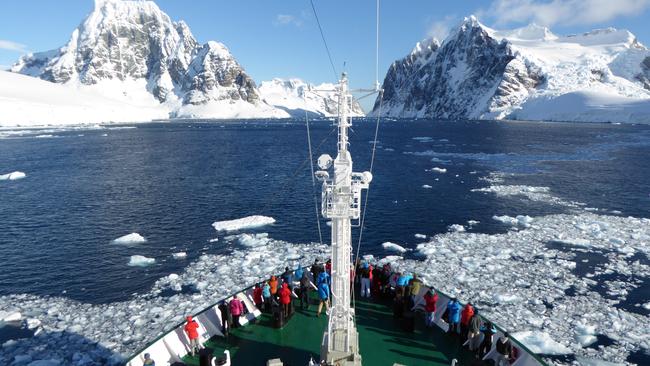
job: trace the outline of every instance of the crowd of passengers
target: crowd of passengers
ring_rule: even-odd
[[[394,270],[390,264],[375,266],[368,262],[358,261],[350,270],[351,291],[359,287],[359,297],[392,303],[394,318],[401,321],[406,331],[413,331],[416,312],[424,311],[424,325],[430,328],[440,321],[448,323],[448,335],[459,338],[480,360],[491,350],[497,329],[492,323],[481,318],[477,309],[470,303],[463,305],[455,298],[450,299],[440,319],[436,319],[439,297],[434,287],[426,287],[418,276]],[[256,307],[263,312],[279,314],[281,318],[288,319],[294,311],[292,298],[298,299],[300,309],[309,309],[312,290],[316,291],[318,300],[317,317],[321,315],[323,307],[328,314],[331,298],[331,263],[329,259],[324,265],[317,258],[309,269],[299,266],[295,271],[287,267],[280,277],[272,276],[263,282],[256,284],[253,290],[253,299]],[[231,327],[236,328],[240,326],[240,318],[246,314],[245,306],[236,296],[221,302],[218,307],[221,314],[223,335],[228,336]],[[517,358],[517,349],[513,346],[506,331],[496,342],[496,365],[508,365]],[[190,340],[192,356],[201,346],[198,341],[198,324],[188,315],[185,330]],[[420,296],[424,289],[424,296]]]

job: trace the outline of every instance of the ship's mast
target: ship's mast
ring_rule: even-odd
[[[358,335],[354,319],[354,310],[351,306],[351,261],[352,253],[351,236],[352,220],[360,220],[361,190],[367,188],[373,176],[368,172],[356,173],[352,171],[353,162],[349,150],[348,129],[351,125],[349,114],[352,98],[349,92],[347,75],[343,73],[337,89],[339,94],[338,107],[339,111],[338,122],[338,146],[337,156],[334,160],[328,155],[322,155],[318,160],[318,165],[322,169],[315,174],[323,182],[322,205],[322,213],[324,217],[331,220],[331,293],[332,305],[328,320],[328,328],[324,335],[321,347],[321,359],[326,361],[328,365],[361,365],[361,357],[358,348]],[[328,172],[331,166],[333,175],[331,179]]]

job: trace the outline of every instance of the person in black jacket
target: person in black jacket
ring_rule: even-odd
[[[497,366],[502,365],[509,365],[510,356],[512,352],[512,346],[511,342],[509,338],[509,333],[505,332],[502,337],[500,337],[496,344],[497,356]]]
[[[309,296],[311,289],[312,285],[307,273],[308,272],[303,272],[302,278],[300,280],[300,303],[301,309],[309,309]]]
[[[474,315],[472,317],[469,322],[468,329],[468,333],[469,347],[470,351],[476,351],[479,347],[480,337],[481,319],[478,313],[478,310],[475,309]]]
[[[480,327],[480,331],[484,334],[483,340],[479,347],[479,358],[482,359],[490,350],[492,346],[493,342],[493,337],[495,333],[496,335],[497,329],[491,322],[487,321],[484,325]]]
[[[224,336],[228,336],[229,332],[229,330],[231,327],[233,319],[229,309],[229,307],[225,300],[219,304],[218,308],[220,311],[221,317],[222,329],[221,329]]]

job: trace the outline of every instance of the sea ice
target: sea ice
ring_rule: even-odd
[[[185,252],[176,252],[178,253],[173,253],[172,256],[175,259],[183,259],[187,257],[187,253]]]
[[[448,227],[448,231],[453,232],[465,232],[466,230],[464,226],[459,224],[453,224]]]
[[[533,218],[529,216],[525,215],[520,215],[513,217],[506,215],[502,215],[500,216],[496,215],[492,217],[495,220],[503,223],[509,225],[517,227],[530,227],[532,222],[533,222]]]
[[[218,231],[235,231],[259,227],[269,225],[275,223],[276,221],[274,218],[265,216],[256,215],[246,217],[232,220],[220,221],[215,222],[211,225]]]
[[[395,251],[400,253],[404,253],[408,251],[408,249],[398,244],[391,242],[384,242],[383,244],[382,242],[382,247],[387,250],[391,251]]]
[[[430,170],[430,171],[438,173],[446,173],[447,171],[447,169],[445,168],[435,167],[431,169]]]
[[[522,331],[511,334],[513,337],[522,343],[533,352],[541,354],[552,355],[559,355],[571,353],[570,349],[552,339],[548,333],[541,331]]]
[[[261,233],[249,234],[245,233],[236,236],[237,240],[241,245],[249,247],[255,247],[267,245],[271,240],[268,236],[268,233]]]
[[[430,189],[433,187],[430,185],[424,184],[426,185],[422,185],[422,188],[426,189]]]
[[[22,179],[26,177],[26,174],[23,172],[19,171],[15,171],[7,174],[1,175],[0,176],[0,180],[17,180]]]
[[[426,235],[417,233],[413,236],[416,238],[421,239],[426,239],[427,237]]]
[[[125,235],[113,240],[113,243],[118,244],[132,244],[143,243],[147,241],[144,237],[137,233],[133,233]]]
[[[146,257],[141,255],[132,255],[128,263],[129,266],[134,266],[143,267],[151,265],[155,263],[155,259],[153,258]]]

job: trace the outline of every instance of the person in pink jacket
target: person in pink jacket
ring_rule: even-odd
[[[229,305],[233,320],[233,327],[236,328],[240,326],[240,317],[243,313],[243,305],[241,301],[235,297],[230,301]]]

